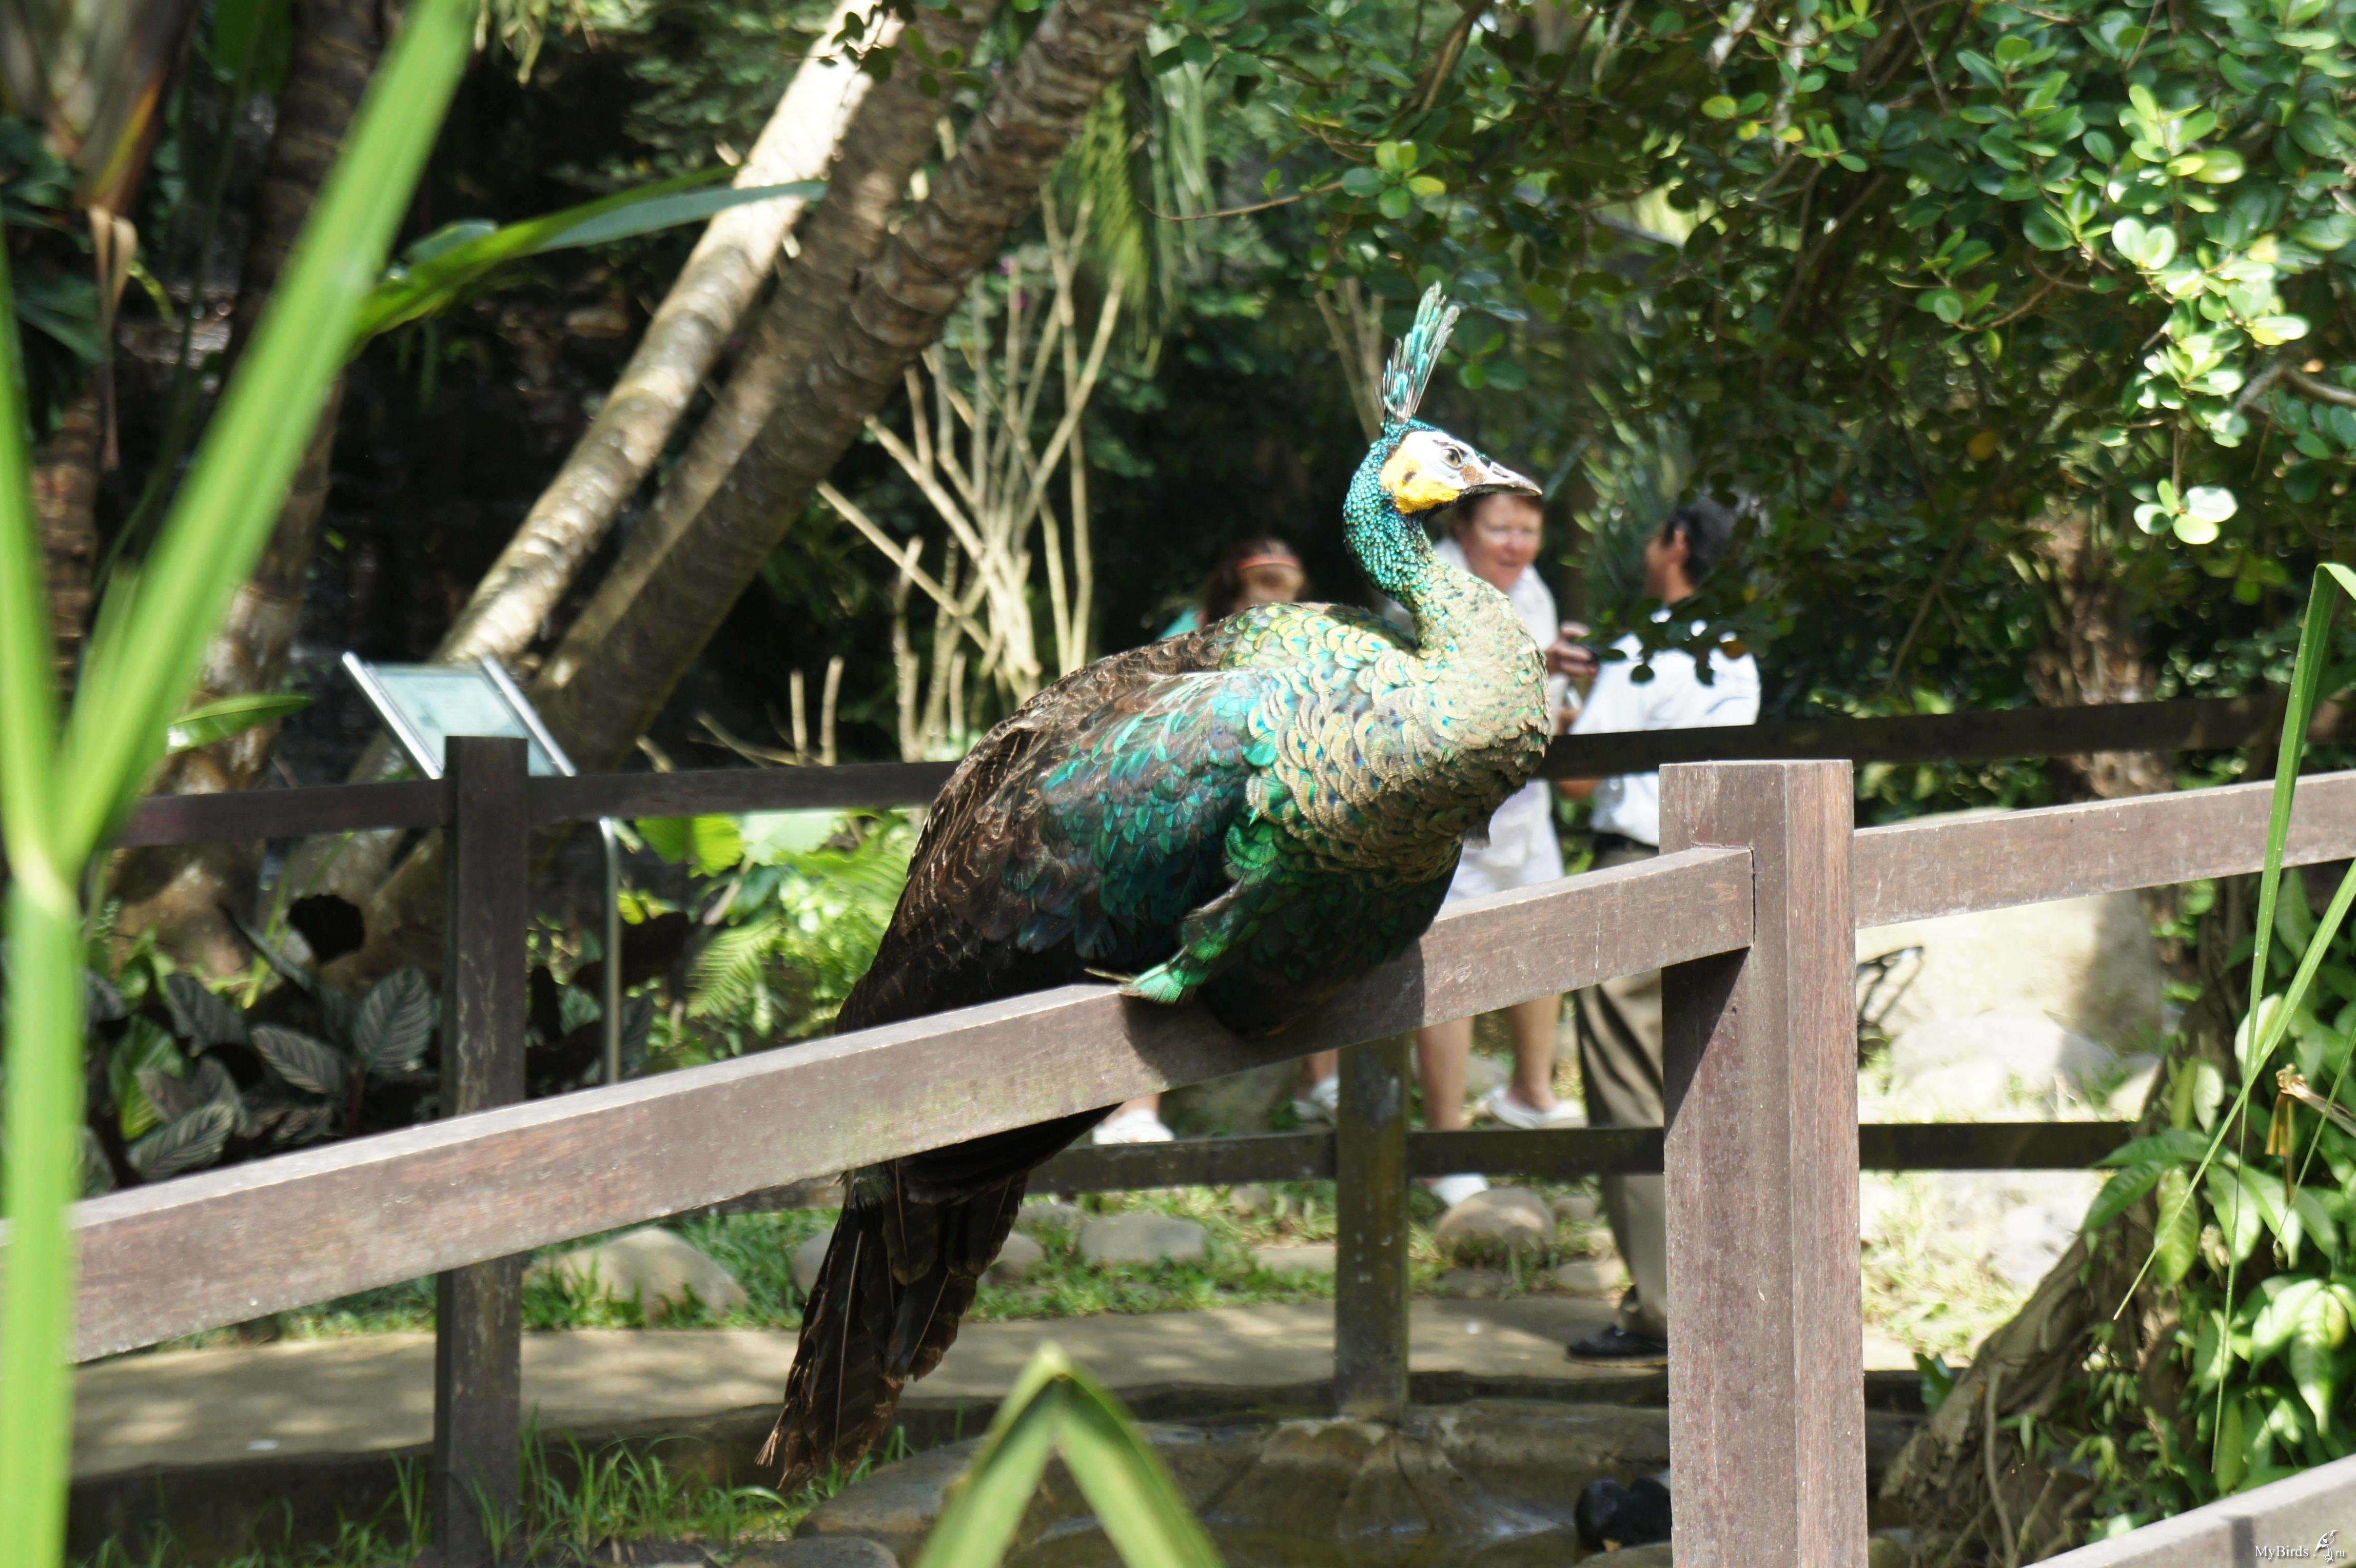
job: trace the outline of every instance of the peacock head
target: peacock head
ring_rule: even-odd
[[[1381,489],[1399,514],[1411,517],[1481,494],[1502,492],[1536,496],[1542,492],[1534,481],[1478,452],[1468,444],[1415,417],[1421,397],[1459,314],[1436,284],[1423,295],[1414,324],[1395,347],[1382,380],[1384,426],[1368,456],[1369,466],[1376,465]]]

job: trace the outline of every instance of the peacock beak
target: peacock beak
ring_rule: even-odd
[[[1462,471],[1466,482],[1461,493],[1466,498],[1491,493],[1507,493],[1537,497],[1542,494],[1541,488],[1531,478],[1476,453],[1465,463]]]

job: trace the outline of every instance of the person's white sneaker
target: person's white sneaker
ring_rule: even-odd
[[[1338,1120],[1338,1077],[1329,1077],[1320,1080],[1312,1086],[1306,1095],[1294,1097],[1292,1108],[1297,1120],[1302,1122],[1323,1122],[1331,1124]]]
[[[1484,1176],[1477,1174],[1456,1174],[1424,1179],[1424,1187],[1449,1208],[1452,1208],[1472,1197],[1489,1189],[1489,1184]]]
[[[1152,1110],[1141,1108],[1119,1113],[1101,1123],[1093,1131],[1092,1141],[1098,1144],[1133,1144],[1173,1141],[1175,1134]]]
[[[1513,1096],[1509,1086],[1501,1085],[1481,1101],[1481,1108],[1486,1115],[1511,1127],[1527,1130],[1547,1130],[1584,1126],[1584,1114],[1567,1101],[1558,1101],[1550,1110],[1540,1112],[1526,1105]]]

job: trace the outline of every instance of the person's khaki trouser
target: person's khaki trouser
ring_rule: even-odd
[[[1586,1113],[1591,1126],[1659,1127],[1665,1120],[1661,973],[1656,971],[1616,978],[1574,994]],[[1665,1234],[1665,1186],[1661,1176],[1604,1176],[1601,1184],[1606,1218],[1633,1283],[1620,1305],[1621,1326],[1656,1338],[1666,1336]],[[1598,869],[1651,858],[1659,853],[1652,848],[1616,846],[1597,855]]]

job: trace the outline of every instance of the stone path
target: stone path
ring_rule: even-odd
[[[83,1369],[78,1380],[75,1475],[83,1477],[276,1455],[356,1454],[413,1447],[432,1438],[433,1338],[423,1334],[399,1334],[131,1356]],[[939,1369],[910,1391],[909,1408],[1000,1397],[1041,1344],[1053,1340],[1118,1392],[1189,1386],[1241,1390],[1297,1388],[1332,1375],[1332,1305],[1303,1302],[1170,1313],[968,1325]],[[526,1336],[524,1391],[544,1431],[604,1432],[774,1405],[792,1357],[793,1335],[780,1330],[588,1330]],[[1412,1370],[1560,1382],[1566,1398],[1587,1373],[1565,1361],[1562,1345],[1609,1322],[1609,1306],[1590,1298],[1530,1297],[1501,1301],[1415,1301],[1411,1313]],[[1868,1368],[1900,1370],[1912,1365],[1903,1348],[1868,1338]]]

